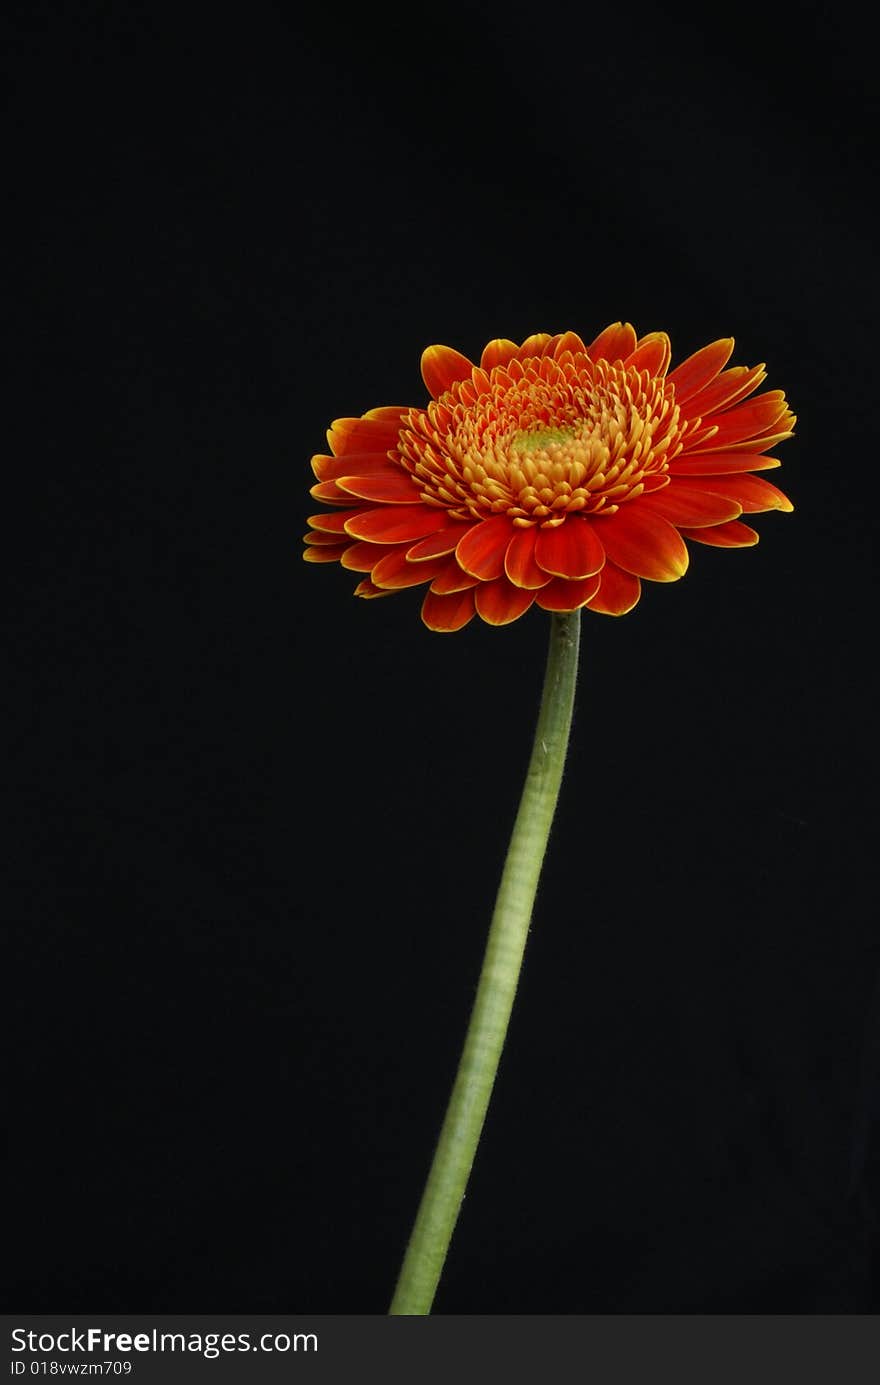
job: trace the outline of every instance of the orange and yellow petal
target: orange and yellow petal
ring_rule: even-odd
[[[737,520],[717,526],[697,529],[682,528],[681,533],[686,538],[710,546],[733,548],[753,546],[759,542],[759,535],[755,530],[741,521]]]
[[[698,481],[694,485],[681,484],[675,481],[656,493],[642,498],[640,509],[660,516],[674,525],[703,526],[717,524],[738,518],[742,508],[741,504],[722,490],[700,488]]]
[[[535,550],[539,529],[535,526],[529,526],[515,529],[504,556],[504,569],[509,580],[518,586],[528,589],[537,589],[547,585],[552,579],[552,575],[539,566],[535,558]]]
[[[443,345],[435,345],[427,348],[423,353],[421,361],[421,374],[426,387],[433,398],[437,399],[455,384],[470,378],[473,370],[473,363],[461,353],[454,349]]]
[[[763,478],[746,473],[740,475],[720,476],[709,478],[693,478],[691,486],[705,488],[705,494],[715,494],[726,497],[738,503],[744,513],[755,513],[777,510],[791,513],[794,508],[787,496],[777,487]]]
[[[328,444],[334,456],[342,456],[350,453],[367,452],[385,453],[395,446],[400,430],[402,417],[409,412],[405,407],[391,407],[373,410],[359,418],[341,418],[334,421],[327,433]]]
[[[589,520],[576,515],[566,519],[561,525],[539,529],[534,550],[535,561],[541,569],[554,576],[573,581],[585,579],[599,572],[605,561],[605,550],[597,531]]]
[[[421,613],[424,624],[430,629],[437,632],[454,632],[461,629],[475,616],[475,605],[473,591],[469,589],[464,591],[448,595],[437,594],[429,590],[422,603]]]
[[[397,505],[386,508],[373,508],[362,511],[348,518],[344,526],[345,532],[353,538],[382,543],[414,542],[446,526],[446,518],[443,512],[421,505]]]
[[[613,561],[607,560],[599,576],[600,584],[597,593],[586,603],[588,608],[596,612],[615,616],[625,614],[632,610],[639,601],[641,593],[641,583],[639,577],[618,567]]]
[[[618,322],[609,326],[598,335],[587,349],[587,354],[592,361],[606,360],[610,361],[623,360],[634,352],[637,346],[637,338],[635,330],[631,324]]]
[[[455,551],[460,566],[471,575],[485,582],[493,581],[501,577],[504,569],[505,554],[513,533],[513,525],[507,515],[496,515],[475,525],[460,539]]]
[[[688,554],[679,532],[669,521],[637,505],[631,505],[606,518],[599,516],[594,522],[607,556],[619,567],[635,576],[661,582],[675,581],[685,574],[688,564]]]
[[[723,410],[729,409],[752,393],[766,377],[766,370],[762,364],[750,370],[744,367],[735,367],[722,373],[714,380],[686,401],[684,407],[684,413],[689,417],[699,417],[704,419]]]
[[[706,452],[676,457],[669,465],[670,477],[705,477],[778,468],[781,464],[777,458],[746,452]]]
[[[562,613],[574,611],[586,605],[597,593],[601,584],[601,573],[596,573],[584,579],[574,581],[556,577],[546,586],[536,593],[535,602],[544,610]]]
[[[717,377],[729,359],[734,349],[734,339],[730,337],[720,339],[702,348],[687,358],[669,374],[668,381],[675,387],[675,397],[679,405],[685,403]]]
[[[517,587],[503,576],[493,581],[480,584],[474,591],[474,599],[477,613],[485,622],[494,625],[503,625],[508,624],[522,616],[534,602],[536,595],[535,591]]]
[[[639,339],[635,349],[624,361],[625,367],[638,371],[646,371],[654,377],[661,377],[666,373],[671,357],[671,345],[668,335],[663,332],[656,332]]]
[[[375,503],[392,504],[412,504],[421,502],[421,496],[410,475],[398,466],[378,469],[367,475],[350,475],[339,477],[334,483],[344,495]]]

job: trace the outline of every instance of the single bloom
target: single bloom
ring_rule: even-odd
[[[780,466],[766,451],[792,435],[795,419],[781,390],[753,393],[766,377],[764,365],[728,367],[734,339],[723,338],[702,348],[669,372],[671,349],[668,335],[657,331],[639,338],[631,324],[614,323],[587,345],[574,333],[532,335],[520,345],[502,338],[488,343],[477,366],[450,346],[431,346],[422,354],[422,375],[431,399],[424,407],[380,407],[358,418],[337,418],[327,435],[331,453],[314,456],[312,496],[331,508],[310,518],[304,558],[314,562],[336,562],[364,576],[355,593],[366,598],[427,584],[421,617],[432,631],[456,631],[477,615],[492,625],[508,624],[536,604],[547,611],[568,612],[581,608],[621,616],[637,605],[643,580],[667,582],[679,579],[689,566],[686,539],[724,548],[757,544],[759,534],[739,517],[771,509],[792,511],[792,504],[775,485],[754,473]]]

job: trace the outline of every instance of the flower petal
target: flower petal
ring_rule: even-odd
[[[453,553],[459,541],[473,526],[472,522],[449,521],[446,527],[423,539],[407,550],[408,560],[417,562]]]
[[[752,393],[766,377],[766,368],[762,364],[751,369],[744,367],[734,367],[721,373],[718,377],[686,401],[686,407],[683,411],[686,416],[706,418],[712,414],[731,407]]]
[[[508,339],[498,338],[488,343],[482,354],[480,364],[483,371],[489,371],[497,365],[504,365],[515,356],[519,349],[516,343]]]
[[[337,533],[330,533],[316,530],[310,532],[305,535],[303,540],[307,545],[322,546],[327,546],[338,545],[343,537]]]
[[[526,338],[517,350],[516,359],[521,360],[544,355],[555,339],[546,333],[535,333]]]
[[[431,585],[431,591],[440,594],[448,594],[465,590],[479,585],[479,579],[463,571],[454,556],[450,555],[446,559],[440,560],[444,565],[440,570],[435,572]]]
[[[352,509],[352,496],[339,489],[336,481],[317,482],[309,491],[312,498],[329,505],[342,505]]]
[[[754,546],[759,540],[759,535],[753,528],[737,520],[713,527],[694,529],[683,528],[680,532],[686,538],[709,546],[728,547]]]
[[[418,564],[408,564],[405,547],[399,547],[381,558],[370,574],[373,582],[377,587],[394,590],[402,589],[430,582],[444,566],[444,559],[438,559]]]
[[[453,632],[459,630],[471,620],[475,613],[473,592],[468,590],[449,595],[438,595],[429,590],[424,599],[421,610],[422,620],[429,629],[438,632]]]
[[[596,515],[593,521],[608,557],[620,567],[637,576],[657,581],[672,581],[682,577],[688,566],[687,550],[676,528],[666,520],[644,508],[637,501],[624,505],[612,516]]]
[[[345,545],[322,545],[318,546],[310,546],[304,550],[303,555],[304,560],[315,563],[323,563],[339,561],[345,551]]]
[[[732,444],[758,437],[773,426],[788,411],[783,391],[770,391],[715,417],[711,420],[717,429],[711,440],[713,450],[722,450]],[[691,450],[685,440],[684,449],[687,453]]]
[[[669,374],[668,381],[675,385],[675,400],[679,405],[688,400],[717,376],[731,356],[734,346],[734,339],[730,337],[717,340],[702,348],[687,358]]]
[[[430,394],[437,399],[454,384],[470,378],[474,363],[454,348],[442,345],[431,345],[423,352],[421,360],[421,371],[424,382]]]
[[[535,543],[535,560],[544,571],[568,580],[584,579],[600,571],[605,561],[605,551],[598,535],[590,521],[577,515],[569,515],[561,525],[540,529]]]
[[[603,358],[609,361],[625,359],[635,351],[637,344],[636,330],[628,323],[617,322],[606,327],[594,340],[587,349],[588,357],[595,362]]]
[[[342,566],[349,570],[363,572],[372,572],[373,568],[388,554],[404,550],[401,545],[385,545],[359,541],[348,545],[341,559]]]
[[[378,588],[369,578],[365,578],[355,589],[353,595],[364,598],[372,598],[392,595],[391,591]]]
[[[545,586],[551,579],[551,575],[537,565],[534,554],[538,530],[536,526],[530,525],[523,528],[515,529],[505,554],[504,565],[507,578],[517,586],[527,589],[535,589]]]
[[[493,581],[503,574],[505,553],[513,533],[512,521],[505,515],[496,515],[477,523],[460,539],[456,549],[457,560],[464,570],[483,581]]]
[[[640,599],[641,591],[640,578],[619,568],[612,561],[607,561],[600,574],[600,585],[597,594],[587,602],[588,608],[599,613],[611,615],[622,615],[633,609]]]
[[[326,512],[310,516],[307,522],[312,528],[324,532],[338,534],[342,538],[346,531],[345,527],[352,514],[349,512],[331,513]]]
[[[328,481],[343,475],[365,475],[391,466],[388,451],[374,452],[346,453],[338,456],[328,456],[324,454],[317,454],[311,458],[312,469],[319,481]]]
[[[373,471],[370,476],[348,475],[337,478],[335,484],[344,492],[364,500],[389,504],[411,504],[419,501],[421,493],[417,488],[411,475],[401,467]]]
[[[386,452],[395,446],[401,426],[401,417],[410,411],[407,407],[394,407],[373,410],[359,418],[342,418],[334,420],[327,434],[328,443],[333,454],[339,456],[354,452]]]
[[[707,452],[693,455],[682,455],[672,460],[669,464],[670,475],[688,477],[725,475],[733,473],[777,468],[781,465],[778,459],[762,455],[734,452]]]
[[[723,491],[716,492],[714,487],[703,489],[699,485],[691,486],[672,480],[667,487],[648,496],[643,496],[638,503],[642,509],[649,509],[652,513],[660,515],[677,526],[684,524],[692,526],[713,525],[738,518],[743,506]]]
[[[646,370],[653,377],[662,377],[667,369],[671,358],[671,345],[668,335],[663,332],[654,332],[640,339],[635,349],[624,361],[625,366],[639,371]]]
[[[502,625],[510,623],[521,616],[533,604],[536,592],[514,586],[503,576],[494,581],[483,583],[475,589],[474,598],[477,612],[483,620],[492,625]]]
[[[445,511],[422,505],[395,505],[364,510],[351,517],[345,525],[345,531],[353,538],[385,543],[413,542],[445,526]]]
[[[738,503],[744,513],[757,513],[776,509],[791,513],[795,507],[779,488],[760,477],[745,474],[736,476],[707,478],[693,478],[692,485],[709,489]]]
[[[580,609],[597,593],[601,583],[601,574],[597,573],[576,582],[556,577],[544,588],[537,593],[536,598],[537,604],[542,608],[549,611],[568,612]]]
[[[586,353],[586,347],[581,337],[572,331],[567,331],[554,340],[553,351],[553,357],[557,359],[567,351],[573,355],[582,355]]]

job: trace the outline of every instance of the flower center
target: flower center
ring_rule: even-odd
[[[395,456],[418,482],[424,502],[447,507],[455,517],[466,520],[506,511],[517,525],[558,526],[570,512],[611,514],[623,503],[668,483],[668,462],[680,451],[686,423],[680,420],[673,387],[661,378],[607,361],[592,362],[584,353],[565,353],[558,359],[542,356],[495,367],[488,373],[478,369],[423,409],[405,414]]]

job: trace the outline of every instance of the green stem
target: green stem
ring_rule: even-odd
[[[426,1315],[430,1312],[479,1141],[505,1038],[521,967],[539,877],[559,793],[571,725],[579,648],[580,612],[553,614],[546,672],[531,758],[500,884],[479,983],[460,1062],[429,1175],[390,1308],[390,1315]]]

